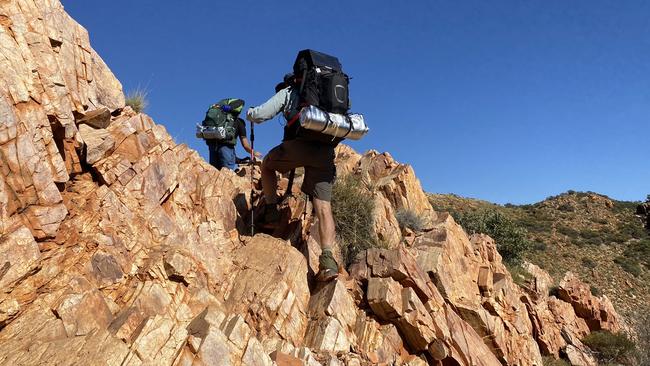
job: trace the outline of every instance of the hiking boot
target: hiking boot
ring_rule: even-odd
[[[338,265],[332,254],[331,250],[325,248],[319,258],[319,270],[317,276],[317,280],[322,282],[326,282],[332,280],[338,276]]]
[[[276,226],[279,222],[281,217],[280,212],[278,209],[277,204],[266,204],[264,208],[264,212],[260,222],[265,226]]]

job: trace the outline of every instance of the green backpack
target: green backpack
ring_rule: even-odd
[[[242,110],[244,105],[244,101],[240,99],[228,98],[221,100],[209,108],[203,121],[201,127],[197,132],[197,137],[209,140],[215,140],[219,142],[231,144],[236,144],[237,123],[238,117]]]

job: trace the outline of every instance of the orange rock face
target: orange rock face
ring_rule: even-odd
[[[549,296],[550,276],[532,264],[525,265],[532,278],[522,288],[515,284],[502,262],[493,240],[483,235],[468,236],[447,214],[434,212],[411,167],[395,161],[388,153],[368,152],[362,156],[343,144],[336,149],[339,174],[356,174],[375,200],[374,230],[386,247],[362,251],[353,265],[335,281],[321,285],[313,280],[319,251],[310,204],[295,191],[282,211],[288,223],[269,235],[249,236],[250,174],[258,183],[259,169],[250,165],[238,174],[214,169],[194,151],[173,141],[163,126],[125,106],[120,84],[89,44],[87,32],[66,14],[58,1],[14,0],[0,2],[0,65],[0,277],[0,365],[60,364],[169,365],[541,365],[541,355],[566,356],[572,363],[590,365],[594,361],[580,339],[594,329],[621,330],[621,320],[607,299],[592,297],[587,286],[569,274],[560,284],[559,297]],[[423,220],[422,232],[401,230],[395,216],[399,210],[410,210]],[[253,199],[260,200],[258,184]]]

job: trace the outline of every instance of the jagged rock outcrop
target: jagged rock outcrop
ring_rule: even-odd
[[[323,285],[312,281],[319,250],[310,205],[297,195],[289,199],[283,212],[288,223],[269,235],[249,236],[247,225],[250,197],[249,174],[260,174],[256,166],[248,167],[238,174],[216,170],[185,145],[177,145],[161,125],[125,106],[119,82],[89,45],[87,32],[67,15],[58,1],[15,0],[0,2],[0,121],[0,364],[219,365],[541,365],[541,355],[565,356],[575,364],[593,364],[580,338],[595,329],[620,330],[620,319],[606,299],[587,296],[584,285],[569,274],[561,284],[559,298],[547,295],[551,278],[533,264],[526,267],[533,277],[521,290],[507,271],[492,239],[483,235],[468,236],[448,215],[433,211],[411,166],[397,163],[388,153],[369,152],[361,156],[343,144],[336,150],[339,174],[355,174],[376,200],[375,231],[387,248],[363,250],[352,266],[335,281]],[[404,240],[394,214],[406,208],[423,218],[424,229]]]
[[[558,288],[559,298],[572,305],[577,316],[585,320],[588,327],[591,331],[602,330],[606,330],[615,333],[621,331],[621,321],[610,300],[605,295],[598,297],[593,295],[589,286],[578,279],[576,276],[569,272],[565,276],[561,281]]]
[[[432,231],[418,238],[415,242],[414,246],[418,254],[418,262],[429,274],[449,303],[453,304],[459,315],[476,329],[480,336],[487,340],[491,350],[506,364],[523,364],[527,362],[541,363],[538,347],[534,339],[530,337],[532,328],[525,306],[520,300],[521,294],[519,287],[514,284],[497,251],[494,241],[485,235],[475,235],[469,238],[458,224],[447,214],[436,225]]]
[[[549,294],[553,281],[549,274],[540,268],[530,263],[525,263],[524,268],[532,277],[526,284],[524,288],[526,293],[522,300],[526,304],[533,328],[533,333],[542,353],[556,357],[565,354],[574,365],[596,365],[596,361],[590,351],[580,340],[590,332],[585,320],[577,316],[571,304],[563,301]]]
[[[364,182],[375,201],[375,210],[373,214],[375,225],[374,229],[380,241],[391,244],[399,243],[401,239],[401,232],[395,214],[400,210],[410,210],[421,218],[425,227],[430,226],[436,215],[421,187],[420,183],[410,165],[396,163],[389,153],[379,153],[375,151],[369,151],[362,159],[360,155],[346,146],[340,146],[337,150],[337,165],[339,173],[344,175],[350,173],[357,175]]]

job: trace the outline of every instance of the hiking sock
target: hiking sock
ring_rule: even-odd
[[[338,272],[338,265],[332,253],[331,249],[324,249],[319,257],[319,270],[332,270],[336,272]]]
[[[276,203],[269,204],[267,203],[264,208],[264,222],[267,223],[275,223],[279,221],[280,219],[280,213],[279,211]]]

